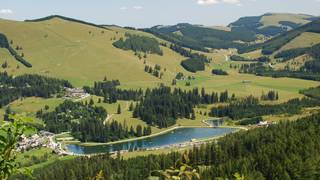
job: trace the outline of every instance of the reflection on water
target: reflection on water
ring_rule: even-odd
[[[110,145],[87,146],[83,146],[72,144],[67,146],[67,149],[71,152],[78,154],[86,154],[103,153],[123,150],[127,150],[131,151],[142,149],[154,148],[159,147],[182,143],[189,142],[193,139],[199,139],[215,137],[225,135],[230,133],[236,130],[231,128],[179,128],[181,129],[176,129],[169,133],[164,134],[157,136],[138,140]]]

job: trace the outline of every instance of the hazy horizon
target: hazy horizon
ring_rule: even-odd
[[[179,23],[184,23],[199,24],[209,26],[227,25],[241,17],[248,16],[258,16],[267,13],[284,13],[305,14],[319,16],[320,0],[308,0],[304,1],[298,0],[284,0],[280,2],[273,0],[183,0],[164,0],[160,2],[149,0],[111,0],[107,2],[102,2],[97,0],[77,2],[73,0],[65,2],[61,0],[54,1],[42,0],[35,0],[31,3],[26,1],[10,0],[4,0],[0,8],[0,18],[7,19],[18,20],[35,19],[52,15],[60,15],[100,24],[139,27],[149,27],[157,25],[171,25]]]

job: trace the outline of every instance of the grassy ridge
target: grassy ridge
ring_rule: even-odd
[[[14,73],[18,74],[29,73],[36,73],[68,79],[77,86],[88,85],[96,80],[100,80],[105,76],[111,79],[119,79],[123,83],[135,81],[141,81],[151,84],[157,84],[158,79],[145,73],[143,61],[139,61],[137,57],[131,52],[126,52],[112,46],[113,41],[112,38],[120,39],[127,30],[118,31],[117,29],[111,30],[106,30],[83,24],[70,22],[59,18],[54,18],[46,21],[34,22],[20,22],[0,20],[1,30],[12,41],[14,46],[18,45],[23,47],[23,51],[26,56],[34,67],[30,70],[24,69]],[[166,80],[172,80],[177,70],[186,72],[180,66],[180,62],[183,58],[179,55],[164,47],[162,47],[165,56],[152,55],[147,58],[147,63],[154,64],[158,64],[169,71],[165,75]]]

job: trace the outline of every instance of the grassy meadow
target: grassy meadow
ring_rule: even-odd
[[[283,21],[288,21],[293,22],[297,24],[304,24],[309,22],[311,22],[306,19],[310,18],[310,16],[301,14],[297,14],[279,13],[272,13],[274,14],[263,16],[262,19],[259,21],[265,26],[263,27],[270,26],[278,26],[282,25],[278,22]]]

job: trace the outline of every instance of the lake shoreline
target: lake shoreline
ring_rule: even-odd
[[[65,142],[67,144],[76,144],[85,147],[97,146],[112,145],[128,142],[137,141],[137,140],[141,140],[158,136],[171,132],[178,129],[189,128],[228,128],[242,130],[247,130],[247,128],[238,126],[200,126],[178,126],[153,134],[146,136],[139,137],[122,140],[117,141],[113,142],[104,143],[90,142],[85,143],[77,142],[69,142],[71,143]],[[213,138],[215,138],[214,136]]]

